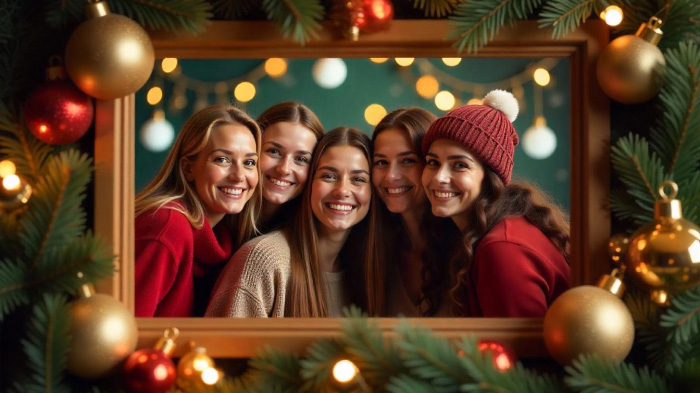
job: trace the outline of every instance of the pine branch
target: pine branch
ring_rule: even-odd
[[[303,45],[312,38],[317,39],[318,35],[317,31],[321,29],[320,21],[323,20],[324,10],[322,5],[319,0],[263,0],[263,8],[267,14],[269,19],[275,22],[282,31],[285,37],[291,37],[294,41]]]
[[[570,376],[565,378],[566,383],[575,390],[585,392],[613,392],[666,393],[671,391],[666,381],[660,376],[646,367],[638,370],[632,365],[625,363],[616,364],[612,361],[602,359],[597,355],[583,355],[573,362],[573,366],[566,367],[566,371]]]
[[[0,321],[18,307],[25,305],[29,303],[29,294],[22,286],[23,283],[29,280],[29,270],[26,263],[20,260],[1,259],[0,262]]]
[[[25,130],[22,118],[22,114],[17,112],[9,107],[4,102],[0,101],[0,156],[10,160],[15,164],[18,174],[22,175],[26,181],[33,185],[37,182],[44,172],[45,166],[49,157],[54,150],[52,146],[43,143],[37,139],[31,134]]]
[[[546,2],[540,15],[540,27],[553,27],[553,38],[561,38],[577,28],[580,24],[584,23],[593,12],[597,0],[551,0]]]
[[[700,172],[697,172],[684,182],[679,182],[679,192],[677,198],[682,201],[683,213],[684,218],[696,224],[700,224]]]
[[[476,52],[488,43],[499,30],[506,24],[512,25],[516,21],[528,18],[540,4],[542,0],[483,0],[479,1],[464,1],[459,3],[454,14],[450,18],[455,28],[447,37],[457,39],[453,45],[458,47],[459,54],[466,48],[468,53]]]
[[[400,374],[400,375],[392,377],[386,387],[387,392],[392,393],[437,393],[442,391],[423,379],[407,374]]]
[[[299,358],[297,355],[285,353],[266,347],[259,351],[258,357],[251,359],[249,363],[259,388],[263,392],[271,391],[288,392],[297,392],[302,385],[303,381],[300,376],[301,367]]]
[[[316,342],[309,347],[307,351],[307,357],[301,361],[301,376],[305,381],[300,391],[306,392],[329,393],[334,393],[335,391],[331,377],[332,369],[336,362],[347,356],[344,348],[342,344],[335,340],[322,340]]]
[[[413,0],[413,4],[414,8],[422,9],[427,17],[442,17],[451,14],[454,10],[458,1],[459,0]]]
[[[660,326],[671,329],[668,335],[668,340],[679,344],[689,342],[700,333],[700,286],[675,295],[671,301],[672,306],[661,315],[660,322]]]
[[[659,47],[663,50],[676,48],[684,41],[695,40],[695,44],[700,44],[698,41],[698,30],[700,30],[700,4],[695,0],[674,0],[669,2],[671,6],[662,26],[662,30],[664,34],[662,39],[659,43]]]
[[[260,4],[258,0],[213,0],[212,3],[215,14],[220,15],[227,19],[237,19],[247,14]]]
[[[641,225],[653,220],[653,206],[648,205],[644,206],[640,206],[635,199],[622,189],[611,190],[610,208],[612,212],[618,219],[630,221],[637,226]]]
[[[48,25],[52,28],[61,28],[84,20],[84,9],[88,2],[77,0],[55,0],[45,5],[44,11],[44,17]]]
[[[23,385],[25,391],[30,393],[35,392],[39,393],[52,392],[56,393],[69,392],[69,388],[62,383],[64,369],[69,349],[70,340],[69,331],[69,314],[66,307],[66,301],[65,296],[44,294],[43,301],[33,307],[33,315],[28,325],[27,337],[21,341],[24,352],[27,357],[30,368],[30,376]]]

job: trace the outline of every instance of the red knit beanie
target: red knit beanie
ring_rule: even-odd
[[[506,185],[510,182],[513,166],[514,149],[520,141],[512,123],[518,116],[518,103],[511,93],[503,90],[495,90],[487,94],[483,101],[483,105],[468,105],[457,108],[432,123],[422,142],[422,151],[425,156],[434,141],[440,139],[449,139],[462,145],[474,154],[500,177]]]

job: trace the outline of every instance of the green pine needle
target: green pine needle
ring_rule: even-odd
[[[19,174],[33,186],[45,171],[45,166],[49,158],[54,151],[53,147],[40,141],[24,129],[22,120],[23,115],[18,113],[4,102],[0,101],[0,155],[5,159],[11,160],[15,165]]]
[[[449,392],[440,387],[437,387],[426,381],[408,374],[400,374],[400,375],[392,377],[386,387],[387,392],[392,393],[436,393]]]
[[[466,48],[468,53],[474,53],[487,44],[502,27],[507,24],[511,25],[516,21],[528,18],[540,4],[542,0],[479,0],[477,1],[464,1],[459,3],[454,13],[450,18],[454,26],[454,31],[449,34],[447,38],[456,38],[454,45],[458,47],[459,54]]]
[[[27,392],[48,392],[61,393],[70,391],[67,386],[63,384],[63,373],[69,349],[70,340],[69,331],[69,314],[66,307],[66,298],[61,295],[45,294],[42,301],[34,306],[33,315],[28,324],[27,338],[21,340],[24,352],[27,357],[31,372],[26,381],[23,385]]]
[[[237,19],[251,12],[255,7],[259,6],[259,0],[213,0],[212,3],[215,13],[222,16],[227,19]]]
[[[661,29],[664,33],[658,47],[664,50],[678,47],[679,43],[685,41],[693,41],[700,44],[700,37],[698,33],[700,21],[700,4],[695,0],[649,1],[625,0],[621,6],[624,11],[624,17],[622,22],[615,31],[626,34],[634,34],[642,24],[646,24],[649,18],[654,15],[659,17],[664,21]],[[670,8],[667,13],[665,8],[670,3]]]
[[[553,27],[553,38],[559,38],[563,37],[574,30],[588,18],[593,12],[598,0],[550,0],[545,2],[544,8],[540,14],[540,27]]]
[[[333,386],[332,369],[337,361],[347,357],[344,347],[338,340],[321,340],[312,344],[307,351],[307,357],[301,361],[301,376],[305,381],[301,391],[307,392],[330,393],[335,393],[335,386]]]
[[[249,365],[252,369],[254,375],[259,389],[264,392],[270,391],[289,392],[297,392],[303,383],[300,373],[301,369],[300,360],[298,355],[281,352],[268,347],[264,347],[259,352],[257,357],[250,360]]]
[[[22,284],[29,280],[29,270],[27,264],[22,261],[17,260],[13,261],[3,258],[0,262],[0,321],[18,307],[29,303],[29,294],[26,289]]]
[[[291,37],[294,41],[303,45],[311,39],[318,38],[318,31],[321,27],[320,22],[324,16],[324,9],[319,0],[263,0],[263,8],[267,14],[269,19],[275,22],[282,31],[285,37]]]
[[[700,286],[677,294],[675,294],[671,302],[672,306],[661,315],[660,322],[660,326],[671,329],[667,339],[678,344],[690,341],[700,333]]]
[[[612,213],[619,219],[625,221],[629,221],[637,226],[650,222],[653,218],[653,206],[640,206],[635,198],[630,195],[623,189],[616,189],[611,190],[610,205]]]
[[[597,355],[583,355],[573,362],[573,366],[566,367],[566,371],[570,376],[565,378],[567,385],[577,391],[589,393],[615,393],[619,392],[638,393],[670,393],[670,389],[666,381],[659,375],[645,367],[638,370],[632,365],[625,363],[618,364],[612,361],[603,359]]]
[[[454,10],[458,1],[459,0],[413,0],[414,7],[423,10],[426,16],[431,17],[442,17],[451,14]]]

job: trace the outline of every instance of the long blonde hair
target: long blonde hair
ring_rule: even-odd
[[[318,222],[313,213],[311,205],[312,184],[321,158],[328,148],[338,146],[351,146],[359,149],[370,164],[370,139],[360,131],[353,128],[338,127],[325,134],[318,143],[313,156],[309,173],[309,183],[302,194],[301,205],[294,218],[292,227],[287,230],[291,253],[290,306],[289,314],[293,317],[327,317],[329,311],[324,289],[324,281],[318,254]],[[369,213],[363,220],[352,228],[349,236],[339,254],[340,263],[345,273],[344,284],[351,283],[345,287],[351,303],[364,308],[366,301],[364,297],[363,257],[368,236],[373,235],[367,231]]]
[[[135,206],[135,216],[165,207],[182,213],[194,228],[200,229],[204,223],[204,208],[194,187],[186,179],[181,163],[183,156],[191,160],[206,147],[213,128],[220,125],[242,125],[249,129],[255,138],[256,152],[260,155],[261,133],[256,122],[240,109],[231,106],[213,105],[196,112],[185,122],[163,164],[157,175],[143,190],[136,195]],[[224,219],[229,227],[237,230],[236,239],[236,247],[248,240],[256,233],[255,218],[260,208],[261,202],[260,182],[258,182],[253,195],[240,213],[235,215],[227,215]]]

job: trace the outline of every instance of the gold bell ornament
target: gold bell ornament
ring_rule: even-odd
[[[97,294],[92,284],[83,284],[79,291],[77,299],[69,303],[71,343],[67,359],[66,368],[69,372],[77,376],[88,379],[94,379],[103,377],[117,370],[123,360],[127,358],[136,348],[138,337],[138,331],[133,312],[113,297],[105,294]]]
[[[669,296],[675,293],[693,288],[700,283],[700,227],[683,218],[680,200],[675,199],[678,192],[678,186],[673,181],[666,181],[660,185],[658,191],[661,198],[656,201],[654,211],[654,220],[642,226],[631,236],[625,260],[626,273],[642,286],[650,292],[653,301],[660,305],[669,305]],[[664,190],[667,186],[672,188],[671,194],[667,195]]]
[[[183,356],[178,363],[177,370],[177,376],[176,383],[179,388],[185,391],[196,391],[208,385],[214,385],[220,378],[220,371],[216,369],[213,359],[208,356],[204,347],[195,347],[194,349]]]
[[[605,359],[616,362],[622,362],[629,353],[633,344],[635,331],[633,318],[621,298],[625,290],[620,271],[615,269],[608,275],[604,275],[596,286],[586,285],[572,288],[563,293],[552,303],[544,319],[544,340],[549,353],[561,365],[569,365],[582,354],[596,354]]]
[[[111,13],[106,1],[89,0],[85,10],[87,20],[77,27],[67,43],[65,55],[65,66],[73,82],[85,93],[96,98],[106,100],[116,99],[136,92],[147,82],[153,70],[155,58],[153,46],[148,35],[140,25],[127,17]]]
[[[665,64],[665,60],[661,51],[657,46],[663,35],[661,30],[662,20],[656,17],[651,17],[647,23],[641,25],[635,35],[625,35],[617,38],[608,44],[600,54],[597,64],[597,79],[602,90],[611,98],[616,101],[627,104],[641,103],[649,100],[658,93],[663,83],[662,75]]]

